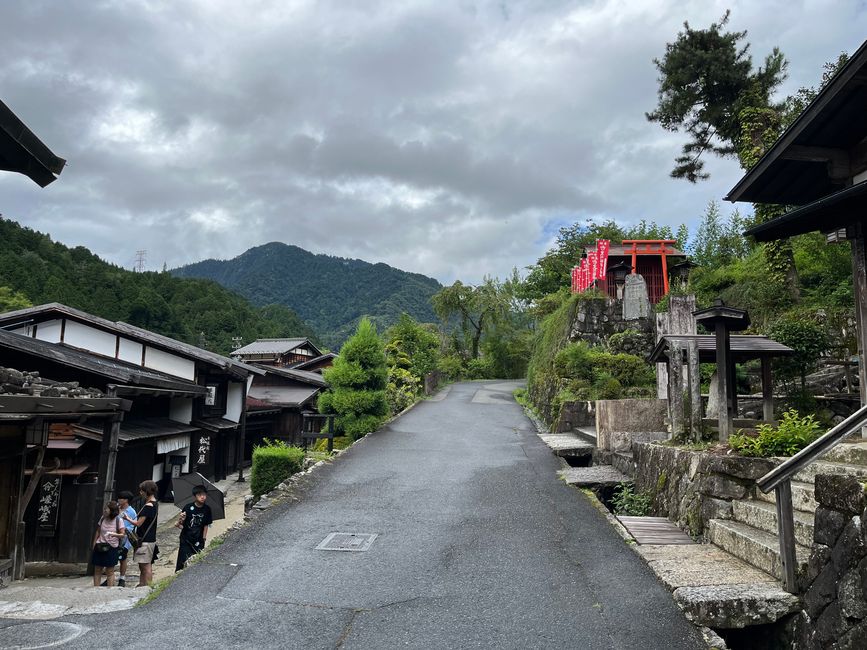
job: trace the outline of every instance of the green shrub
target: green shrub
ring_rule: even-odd
[[[437,367],[449,381],[458,381],[463,377],[465,370],[463,360],[459,355],[448,355],[442,357],[438,360]]]
[[[383,343],[377,335],[375,328],[367,318],[363,318],[359,323],[356,333],[345,342],[332,367],[323,371],[324,378],[329,384],[329,389],[320,395],[318,405],[320,413],[336,415],[335,422],[336,430],[357,439],[379,427],[390,412],[387,397],[388,372]]]
[[[653,498],[651,494],[644,492],[635,493],[632,484],[623,482],[614,487],[614,494],[612,500],[612,505],[615,514],[629,516],[646,516],[651,513]]]
[[[489,379],[494,377],[492,363],[489,359],[480,357],[481,358],[472,359],[468,361],[466,369],[466,375],[468,379]]]
[[[755,457],[790,456],[795,454],[808,445],[818,437],[820,432],[820,426],[813,415],[801,417],[796,410],[792,409],[783,414],[777,428],[767,424],[758,425],[756,435],[740,433],[731,436],[729,440],[729,446],[741,455]]]
[[[388,376],[388,383],[386,387],[386,394],[390,411],[393,415],[399,413],[417,401],[421,387],[421,381],[408,370],[395,366],[390,366]]]
[[[258,446],[254,449],[253,454],[250,487],[252,494],[257,498],[271,490],[293,474],[301,470],[303,465],[304,453],[302,449],[290,446],[281,441],[270,441],[266,440],[264,445]]]

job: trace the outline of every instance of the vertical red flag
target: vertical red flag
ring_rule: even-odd
[[[592,251],[588,253],[587,261],[588,263],[588,287],[593,285],[593,284],[598,277],[597,254],[597,251]]]
[[[597,277],[601,279],[605,279],[607,272],[607,267],[610,244],[610,240],[597,240]]]
[[[575,294],[578,290],[577,286],[578,282],[578,266],[573,266],[571,270],[571,292]]]
[[[580,271],[580,281],[579,285],[582,292],[586,290],[589,284],[589,277],[587,259],[585,258],[581,260]]]

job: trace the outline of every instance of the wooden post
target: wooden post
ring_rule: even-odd
[[[246,438],[246,422],[247,408],[246,404],[247,394],[247,378],[244,379],[242,391],[242,407],[240,421],[240,438],[238,458],[238,475],[237,482],[245,482],[243,471],[244,453]]]
[[[670,406],[672,437],[681,437],[685,430],[684,420],[683,387],[683,355],[682,342],[678,340],[670,340],[668,354],[670,379],[669,402]]]
[[[775,488],[780,552],[783,587],[787,592],[795,594],[798,592],[796,581],[796,554],[792,495],[790,480],[785,480]]]
[[[860,402],[861,406],[867,405],[867,243],[863,223],[858,221],[850,227],[847,236],[851,240],[853,277],[856,323],[857,327],[856,338],[858,346],[859,364],[859,380]],[[862,428],[862,437],[865,437],[865,429]]]
[[[701,438],[701,426],[703,413],[701,397],[701,385],[698,342],[696,339],[690,339],[687,344],[687,357],[690,410],[690,429],[691,437],[694,442],[700,442]]]
[[[333,453],[334,429],[334,415],[329,415],[327,419],[328,437],[328,446],[327,448],[329,453]]]
[[[101,443],[96,496],[91,521],[96,522],[102,517],[103,508],[111,499],[115,486],[115,475],[116,459],[118,447],[120,426],[123,416],[122,412],[107,418],[104,424]],[[91,575],[93,571],[93,566],[88,558],[87,574]],[[117,394],[113,386],[109,386],[108,395],[113,397]]]
[[[718,397],[719,409],[718,426],[720,442],[727,442],[733,428],[731,409],[731,401],[729,397],[730,386],[729,355],[729,335],[728,330],[724,323],[718,322],[716,326],[716,353],[718,384]]]
[[[762,357],[761,362],[761,378],[763,406],[763,420],[767,422],[773,422],[774,416],[773,389],[771,367],[771,361],[770,357]]]

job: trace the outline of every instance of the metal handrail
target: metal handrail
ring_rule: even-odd
[[[857,429],[867,424],[867,406],[864,406],[821,436],[799,452],[757,480],[757,486],[766,494],[784,480],[789,479],[799,471],[826,453],[844,439],[850,435]]]
[[[789,592],[794,594],[798,592],[796,577],[796,546],[794,528],[794,512],[791,487],[792,477],[799,471],[826,453],[848,436],[867,423],[867,406],[864,406],[821,436],[795,455],[760,478],[755,484],[765,493],[775,489],[775,496],[783,586]]]

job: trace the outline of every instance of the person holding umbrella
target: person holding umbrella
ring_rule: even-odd
[[[203,485],[196,485],[192,490],[194,499],[191,504],[184,506],[176,526],[181,529],[176,567],[176,572],[184,568],[189,558],[201,551],[204,547],[206,542],[208,527],[212,524],[213,520],[211,509],[205,502],[207,498],[207,488]]]

